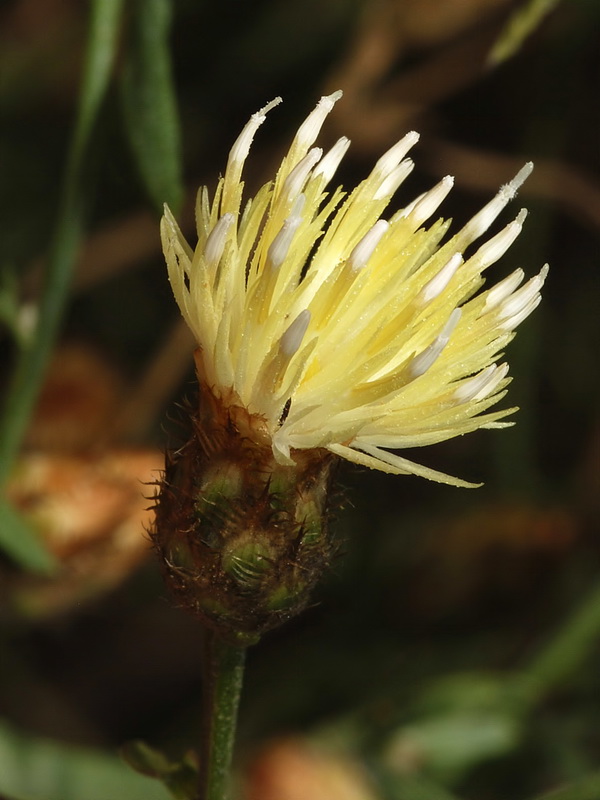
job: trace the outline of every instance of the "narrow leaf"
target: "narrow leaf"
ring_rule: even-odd
[[[74,131],[69,154],[70,172],[67,176],[67,183],[78,180],[81,165],[95,121],[109,82],[116,53],[124,0],[93,0],[91,7],[90,27],[85,59],[84,71]]]
[[[180,132],[172,73],[169,39],[171,16],[171,0],[134,0],[121,86],[124,117],[128,134],[140,175],[153,202],[160,212],[165,202],[173,208],[179,208],[183,195],[181,173]]]
[[[77,113],[64,174],[59,209],[50,250],[42,294],[36,316],[36,324],[31,338],[21,351],[6,394],[0,425],[0,485],[6,482],[22,441],[58,332],[69,288],[71,274],[84,222],[83,210],[88,193],[83,178],[83,164],[90,136],[109,81],[116,51],[123,0],[95,0],[92,4],[85,63]]]

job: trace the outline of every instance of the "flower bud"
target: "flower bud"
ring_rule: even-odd
[[[333,544],[328,528],[328,491],[335,459],[325,450],[294,451],[294,466],[282,466],[274,460],[272,449],[264,439],[264,421],[241,407],[218,400],[201,381],[200,410],[193,420],[193,434],[183,447],[169,454],[156,508],[156,523],[153,535],[167,582],[180,602],[227,639],[243,646],[257,641],[261,634],[295,615],[308,603],[310,593],[331,559]]]

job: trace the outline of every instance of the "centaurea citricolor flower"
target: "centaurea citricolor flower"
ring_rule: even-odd
[[[184,468],[195,473],[185,492],[204,498],[215,489],[240,499],[258,527],[269,525],[267,507],[290,517],[301,542],[307,519],[317,541],[315,521],[324,511],[331,463],[339,458],[396,475],[412,474],[457,486],[474,486],[403,457],[401,450],[437,443],[481,428],[503,427],[514,408],[495,409],[509,385],[508,364],[498,362],[520,323],[537,307],[548,267],[526,282],[522,268],[485,290],[483,272],[500,259],[520,233],[527,212],[522,209],[508,225],[481,241],[533,168],[529,163],[469,221],[453,235],[449,223],[435,214],[454,185],[448,176],[427,192],[386,217],[386,210],[414,166],[407,154],[420,138],[412,131],[379,158],[369,175],[351,193],[329,188],[351,142],[342,136],[327,153],[314,145],[323,124],[342,92],[323,97],[299,128],[275,176],[248,201],[243,198],[242,172],[255,134],[279,98],[252,116],[230,151],[227,167],[212,199],[205,187],[198,194],[196,213],[198,242],[192,249],[167,208],[160,228],[171,286],[182,313],[197,340],[196,363],[202,398],[195,436],[203,455]],[[229,554],[235,579],[261,583],[260,563],[273,562],[272,536],[257,557],[256,538]],[[220,521],[199,526],[201,539],[216,526],[229,526],[240,507],[212,499],[211,514],[219,506]],[[286,501],[273,503],[273,487],[285,484]],[[261,488],[252,488],[251,470],[262,476]]]

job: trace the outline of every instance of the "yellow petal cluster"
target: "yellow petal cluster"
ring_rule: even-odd
[[[278,98],[252,117],[235,142],[212,201],[206,188],[199,191],[196,212],[198,243],[190,248],[168,208],[161,223],[163,245],[174,295],[199,345],[202,379],[221,400],[240,406],[263,420],[275,458],[281,464],[293,463],[295,450],[322,448],[350,461],[393,474],[413,474],[458,486],[473,485],[412,462],[391,451],[428,445],[484,427],[502,427],[500,420],[516,409],[490,410],[506,393],[508,364],[497,362],[517,327],[537,305],[548,267],[525,283],[521,268],[484,292],[482,273],[505,253],[521,230],[526,213],[523,209],[508,225],[478,246],[472,246],[488,229],[530,173],[530,163],[457,233],[448,235],[449,221],[432,218],[453,185],[450,176],[385,220],[382,215],[414,163],[405,155],[420,137],[411,131],[379,159],[369,175],[349,194],[326,190],[350,143],[344,136],[326,153],[314,145],[324,121],[342,92],[323,97],[299,128],[274,178],[243,204],[242,170],[255,134]]]

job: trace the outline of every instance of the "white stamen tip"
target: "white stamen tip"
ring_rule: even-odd
[[[346,137],[341,137],[322,159],[315,169],[312,178],[315,179],[322,176],[326,185],[332,179],[338,167],[349,147],[351,141]]]
[[[414,223],[419,226],[429,218],[434,213],[453,187],[454,179],[452,176],[446,176],[435,186],[429,191],[419,197],[403,210],[399,216],[406,217],[410,216]]]
[[[280,351],[285,357],[290,358],[297,352],[301,344],[311,319],[311,314],[309,310],[305,309],[300,313],[283,334],[280,341]]]
[[[292,208],[290,216],[295,217],[301,216],[306,202],[306,195],[302,193],[297,196]]]
[[[477,264],[478,270],[482,270],[499,260],[514,242],[522,230],[522,224],[518,218],[524,219],[520,213],[519,217],[509,224],[501,231],[482,245],[479,248],[473,257]]]
[[[485,396],[486,389],[498,368],[496,364],[490,364],[490,366],[482,370],[479,374],[465,382],[460,386],[454,390],[454,400],[458,403],[466,403],[476,398],[480,399]]]
[[[502,320],[502,327],[506,329],[513,329],[529,315],[540,302],[540,291],[545,281],[549,268],[546,264],[537,276],[532,278],[518,291],[504,299],[499,307],[498,314],[499,319]]]
[[[412,378],[418,377],[426,372],[433,364],[437,359],[447,344],[451,335],[459,321],[462,313],[460,308],[454,309],[441,332],[428,347],[412,360],[409,367],[409,371]]]
[[[410,131],[405,136],[382,155],[376,163],[373,171],[385,177],[396,168],[409,149],[418,142],[420,137],[418,133],[414,131]]]
[[[530,302],[517,313],[501,322],[499,326],[502,330],[509,331],[514,331],[537,307],[541,301],[541,295],[537,294],[530,301]]]
[[[491,310],[497,306],[514,292],[522,282],[524,278],[524,271],[521,269],[517,269],[506,278],[493,287],[487,294],[485,302],[484,310],[487,311]]]
[[[499,190],[495,197],[468,222],[463,229],[460,234],[465,240],[465,245],[473,241],[485,232],[496,218],[505,206],[515,197],[518,190],[533,170],[533,162],[528,162],[521,169],[513,179]],[[517,221],[522,223],[522,219],[517,218]]]
[[[489,396],[496,391],[500,384],[507,377],[509,370],[509,363],[503,363],[498,367],[493,376],[493,379],[489,380],[483,391],[478,394],[475,399],[479,400]]]
[[[266,114],[273,108],[282,102],[282,97],[276,97],[259,111],[252,115],[252,116],[236,140],[230,151],[229,157],[228,166],[239,165],[244,163],[248,155],[251,144],[256,132],[260,126],[266,119]]]
[[[499,366],[494,364],[495,369],[491,373],[487,380],[481,389],[476,393],[472,399],[478,401],[482,400],[491,395],[497,390],[500,384],[507,376],[509,369],[508,363],[504,363]]]
[[[351,270],[356,271],[360,270],[366,265],[383,236],[390,227],[389,223],[384,220],[378,220],[353,249],[347,261],[347,263]]]
[[[208,266],[216,266],[222,257],[229,229],[235,220],[234,214],[230,213],[225,213],[218,221],[209,235],[206,241],[203,252],[205,261]]]
[[[522,208],[516,217],[515,222],[516,222],[522,226],[528,214],[528,210],[526,208]]]
[[[401,161],[399,165],[392,170],[382,181],[379,187],[374,194],[373,199],[378,200],[393,195],[401,184],[414,168],[414,162],[409,158]]]
[[[501,383],[507,376],[509,369],[508,363],[504,363],[499,366],[495,364],[491,365],[462,386],[456,393],[460,395],[461,391],[463,391],[464,398],[458,402],[480,401],[483,400],[493,394],[498,388]]]
[[[429,302],[439,296],[447,286],[458,268],[463,262],[463,257],[461,253],[455,253],[437,274],[437,275],[426,284],[421,291],[419,301],[424,304]]]
[[[308,153],[293,169],[286,178],[282,190],[283,196],[289,198],[295,197],[303,189],[310,172],[322,157],[324,151],[320,148],[313,148]]]
[[[282,97],[278,96],[271,101],[266,104],[258,113],[261,116],[265,117],[267,113],[275,107],[283,102]]]
[[[511,195],[510,199],[514,198],[518,190],[532,173],[534,167],[533,162],[527,162],[516,175],[503,189],[507,190]]]
[[[297,132],[295,139],[295,144],[301,148],[307,148],[311,146],[316,139],[327,116],[331,111],[336,103],[343,95],[343,91],[339,90],[330,95],[321,97],[315,108],[301,125]]]
[[[301,216],[290,216],[284,222],[280,230],[273,240],[268,250],[267,257],[267,261],[272,270],[278,270],[287,256],[296,231],[302,222]]]

